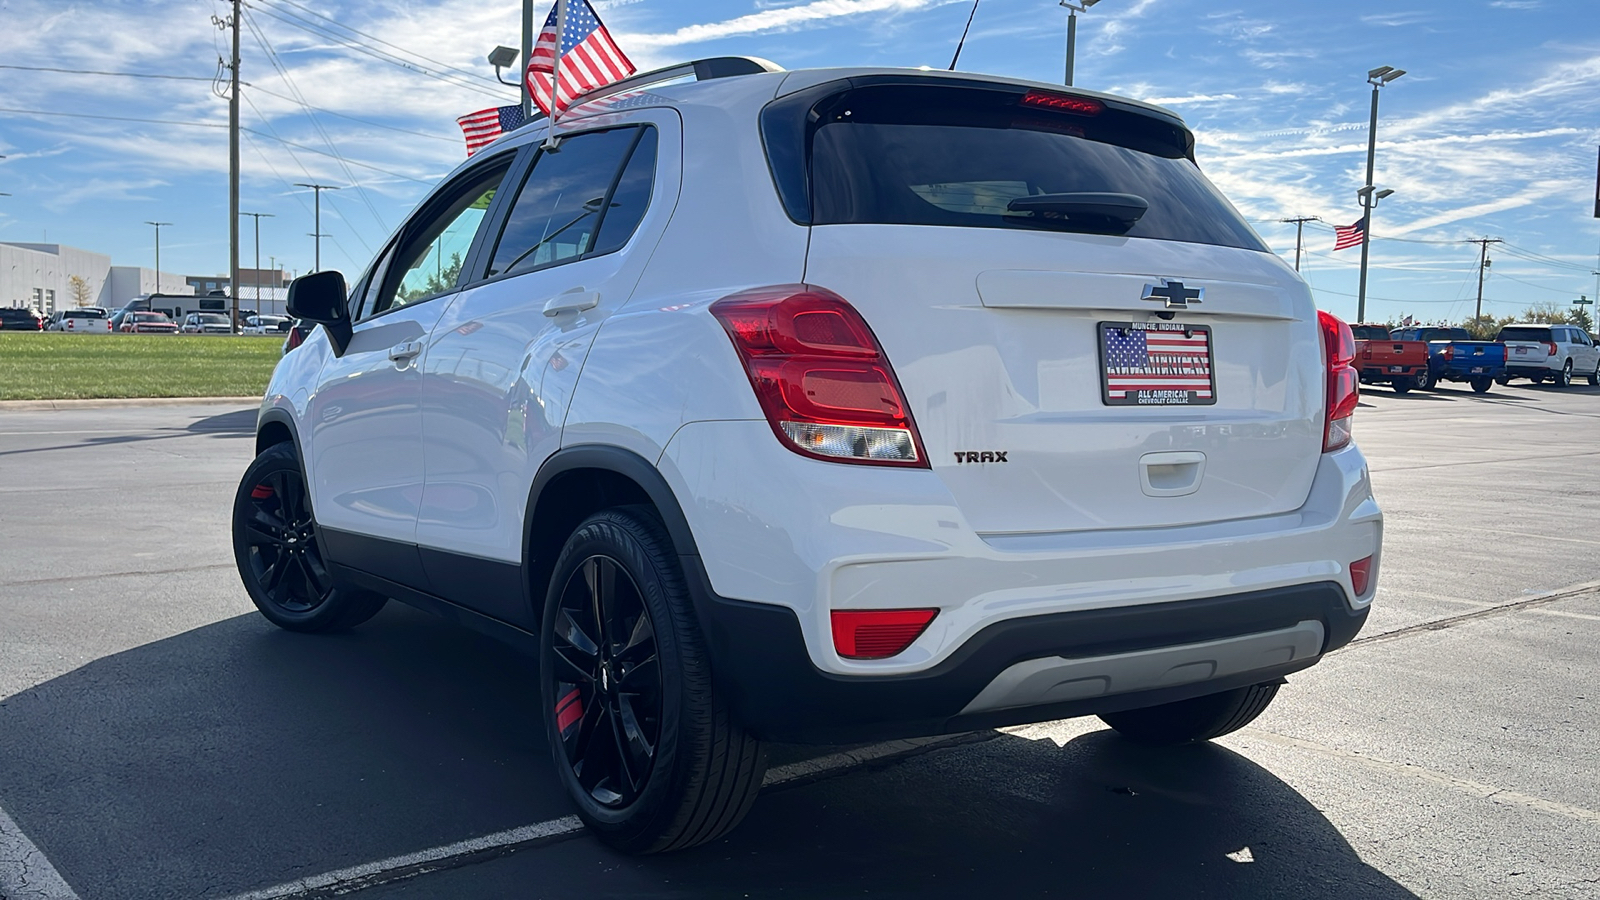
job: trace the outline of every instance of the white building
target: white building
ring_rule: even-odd
[[[34,307],[46,314],[78,303],[74,299],[74,277],[82,280],[87,294],[87,305],[118,308],[134,297],[154,290],[156,283],[155,270],[130,266],[112,266],[108,255],[58,244],[15,242],[0,242],[0,305],[14,307]],[[160,282],[163,293],[193,294],[182,275],[162,272]]]

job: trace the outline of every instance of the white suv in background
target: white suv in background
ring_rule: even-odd
[[[480,151],[432,191],[349,290],[337,271],[294,281],[289,310],[322,326],[279,363],[260,409],[257,453],[235,497],[235,552],[244,585],[264,616],[307,633],[354,626],[394,597],[539,652],[541,682],[525,686],[544,717],[558,772],[585,822],[611,845],[633,852],[672,850],[712,840],[740,821],[762,783],[765,741],[845,742],[961,731],[1095,714],[1132,739],[1171,744],[1223,735],[1259,715],[1284,681],[1356,635],[1376,590],[1383,520],[1349,426],[1358,398],[1350,328],[1316,308],[1307,289],[1195,167],[1192,134],[1173,113],[1125,98],[979,75],[868,68],[786,72],[761,61],[725,57],[649,73],[581,99],[562,119],[554,147],[538,121]]]
[[[1525,377],[1536,383],[1549,380],[1559,387],[1567,387],[1574,377],[1585,377],[1590,385],[1600,385],[1600,349],[1583,329],[1575,326],[1536,324],[1515,324],[1504,326],[1494,340],[1506,346],[1507,368],[1499,383],[1504,384],[1516,377]]]

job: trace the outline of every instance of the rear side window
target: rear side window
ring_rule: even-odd
[[[621,248],[641,219],[653,179],[656,141],[654,128],[634,126],[565,137],[556,151],[541,151],[515,199],[493,255],[487,276],[529,271]],[[595,240],[603,232],[604,242]]]
[[[803,135],[763,118],[768,152],[783,193],[783,166],[807,167],[811,224],[891,224],[1052,230],[1107,234],[1238,247],[1265,252],[1267,247],[1189,158],[1193,138],[1176,122],[1098,101],[1001,89],[898,84],[836,92],[809,108]],[[1040,208],[1038,198],[1086,194],[1132,194],[1149,204],[1147,210],[1131,226],[1084,208]],[[777,143],[807,141],[802,154]],[[774,117],[788,114],[780,104],[767,108]],[[1050,106],[1047,98],[1065,98],[1072,102]]]
[[[1508,326],[1502,329],[1496,338],[1497,341],[1519,341],[1546,342],[1552,340],[1551,329],[1547,327]]]

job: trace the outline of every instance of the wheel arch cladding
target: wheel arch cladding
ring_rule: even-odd
[[[255,450],[257,456],[270,447],[282,443],[292,443],[298,451],[298,444],[293,424],[287,415],[275,409],[267,412],[258,426]]]
[[[664,525],[678,556],[698,556],[698,552],[684,514],[667,482],[649,461],[627,450],[607,445],[579,445],[560,450],[543,464],[531,487],[524,524],[524,577],[532,614],[541,617],[555,560],[570,535],[585,518],[604,509],[631,504],[650,505]]]

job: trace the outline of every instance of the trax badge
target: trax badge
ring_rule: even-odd
[[[1148,301],[1165,301],[1165,309],[1187,309],[1191,303],[1196,304],[1203,302],[1204,288],[1188,288],[1180,281],[1162,279],[1161,285],[1146,284],[1141,299]]]
[[[956,463],[1008,463],[1007,455],[1009,451],[954,451]]]

